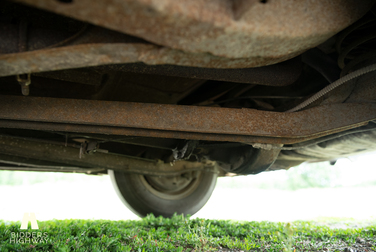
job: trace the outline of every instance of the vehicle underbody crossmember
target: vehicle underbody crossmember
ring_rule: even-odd
[[[154,104],[106,101],[98,101],[70,99],[10,96],[0,96],[0,127],[69,132],[80,132],[117,135],[129,135],[153,137],[219,141],[227,141],[247,143],[290,144],[304,141],[337,132],[365,125],[369,121],[376,119],[376,104],[348,103],[324,105],[293,113],[261,111],[253,109],[241,109]]]
[[[136,0],[54,0],[0,0],[0,170],[74,172],[98,175],[109,174],[120,199],[140,217],[151,213],[168,217],[175,213],[194,214],[208,201],[219,176],[248,175],[268,171],[286,169],[307,162],[330,161],[376,149],[376,48],[376,14],[375,0],[360,0],[305,1],[283,0],[264,1],[252,0],[168,0],[158,1]]]

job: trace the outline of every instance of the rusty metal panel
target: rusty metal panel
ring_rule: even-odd
[[[375,1],[371,0],[298,1],[292,0],[271,0],[267,1],[247,0],[162,0],[155,1],[147,0],[82,0],[69,3],[47,0],[15,0],[23,3],[94,24],[142,38],[156,44],[193,53],[209,53],[216,56],[230,58],[248,58],[249,67],[254,66],[266,65],[286,60],[295,56],[308,49],[316,46],[357,20],[368,11]],[[174,56],[168,61],[173,61]]]
[[[300,57],[272,65],[254,68],[241,68],[229,69],[209,68],[210,62],[209,60],[206,67],[188,67],[173,65],[149,65],[141,63],[130,63],[132,59],[124,58],[122,53],[105,53],[94,55],[87,53],[84,57],[90,57],[90,65],[82,58],[74,61],[74,66],[70,58],[58,57],[54,56],[53,50],[47,51],[45,50],[63,46],[69,51],[71,46],[94,44],[112,44],[115,51],[118,45],[122,50],[127,44],[136,44],[151,45],[147,41],[111,30],[96,26],[89,25],[78,21],[60,16],[51,22],[51,14],[47,12],[13,4],[12,6],[20,12],[31,12],[27,20],[29,24],[25,44],[26,51],[42,50],[32,54],[36,55],[40,53],[44,55],[42,59],[38,56],[30,56],[30,54],[19,54],[18,42],[20,25],[15,23],[0,22],[0,55],[16,53],[12,57],[1,57],[0,64],[0,76],[30,73],[35,73],[43,71],[53,71],[53,73],[44,73],[43,75],[58,79],[65,72],[57,72],[53,70],[99,65],[96,69],[103,71],[122,71],[171,76],[178,76],[190,78],[215,80],[276,86],[284,86],[296,82],[302,70]],[[69,32],[60,29],[71,23],[75,24],[74,31]],[[54,23],[55,30],[42,25],[46,23]],[[107,63],[98,59],[99,55],[110,59]],[[81,79],[76,82],[82,83],[82,78],[78,75],[73,79]],[[138,53],[148,53],[140,47]],[[196,54],[196,61],[203,54]],[[34,20],[37,15],[42,21]],[[154,54],[160,50],[155,47]],[[89,80],[97,77],[92,77],[87,75]],[[133,50],[132,45],[126,50]],[[232,60],[228,58],[229,66]],[[135,61],[142,60],[135,57]],[[50,51],[51,58],[47,57]],[[220,64],[226,66],[224,61]],[[111,62],[118,63],[122,64],[111,64]],[[21,14],[13,14],[21,17]],[[161,62],[167,61],[162,58]],[[67,56],[73,57],[68,53]],[[86,70],[80,69],[81,72]]]
[[[297,80],[301,72],[300,58],[297,58],[273,65],[255,68],[230,68],[237,64],[243,67],[248,64],[247,61],[242,62],[208,55],[196,54],[189,56],[189,53],[183,53],[155,46],[141,39],[107,29],[78,22],[78,31],[72,35],[65,31],[53,30],[40,27],[29,27],[27,39],[25,42],[28,53],[20,53],[18,48],[19,32],[19,25],[1,23],[0,28],[0,76],[6,76],[18,74],[33,73],[89,66],[101,65],[101,70],[126,71],[202,79],[206,79],[277,86],[282,86],[290,84]],[[199,63],[201,67],[188,67],[165,64],[176,62],[169,59],[173,55],[184,59],[181,64],[194,65]],[[111,45],[111,51],[105,50],[101,46],[92,44],[104,44]],[[67,51],[57,55],[55,48],[65,46],[58,51]],[[158,65],[148,65],[140,63],[129,63],[143,61],[150,64],[158,63]],[[35,14],[44,17],[45,13],[37,10]],[[129,56],[135,49],[138,56]],[[150,59],[154,56],[158,61],[153,63]],[[72,55],[76,52],[84,58]],[[95,51],[86,51],[90,46]],[[77,52],[79,44],[82,52]],[[33,23],[34,21],[31,17],[28,22]],[[105,63],[102,58],[108,58]],[[64,19],[65,23],[70,19]],[[219,67],[230,67],[225,69]],[[31,53],[29,51],[39,51]],[[123,56],[128,53],[128,57]]]
[[[0,120],[0,128],[5,128],[24,129],[35,130],[52,131],[72,133],[99,134],[107,135],[126,136],[135,136],[161,138],[184,139],[192,140],[215,141],[238,142],[253,144],[253,143],[272,144],[294,144],[324,136],[330,134],[339,132],[362,126],[367,124],[367,122],[357,124],[353,124],[342,128],[324,132],[322,133],[309,136],[291,138],[279,137],[252,136],[231,134],[216,134],[178,131],[170,131],[150,129],[141,129],[122,127],[101,126],[95,125],[70,124],[60,123],[53,123],[11,120]]]
[[[141,63],[120,64],[99,66],[95,68],[104,71],[112,70],[113,71],[117,71],[132,72],[146,74],[152,74],[170,76],[176,76],[197,79],[209,80],[226,81],[238,83],[245,83],[272,86],[286,86],[295,82],[300,77],[302,70],[302,65],[299,57],[276,64],[262,67],[252,68],[219,69],[215,68],[210,68],[188,67],[172,65],[148,65]]]
[[[0,96],[0,120],[26,121],[65,124],[70,128],[69,124],[91,126],[101,126],[115,128],[128,128],[138,130],[156,130],[162,132],[172,132],[176,135],[183,133],[247,136],[282,138],[301,138],[326,134],[358,126],[376,118],[376,104],[366,104],[352,103],[325,105],[294,113],[272,112],[249,109],[241,109],[172,105],[84,100],[28,97],[10,96]]]
[[[31,27],[28,36],[27,45],[28,53],[18,53],[18,26],[14,24],[10,25],[0,24],[0,76],[6,76],[18,74],[33,73],[81,67],[101,65],[100,70],[105,71],[122,71],[173,76],[177,76],[200,79],[206,79],[277,86],[284,86],[292,83],[298,79],[302,70],[300,59],[297,58],[273,65],[255,68],[244,68],[226,69],[210,68],[211,62],[202,63],[205,68],[170,65],[148,65],[140,63],[129,63],[143,61],[151,63],[147,59],[146,54],[154,55],[160,53],[161,49],[137,38],[102,28],[81,24],[85,30],[81,29],[82,33],[73,40],[64,43],[64,47],[58,49],[53,49],[58,41],[63,41],[67,34],[56,31],[51,35],[51,30]],[[99,50],[103,47],[94,44],[104,44],[111,45],[112,51],[89,51],[85,49],[94,47]],[[224,66],[233,64],[231,59],[222,60],[220,65]],[[78,53],[81,57],[73,55],[79,44],[83,51]],[[171,55],[177,52],[163,50],[165,55]],[[202,55],[198,54],[191,60],[198,61]],[[160,63],[167,62],[164,58],[156,57]],[[48,74],[56,79],[59,72]],[[136,49],[137,54],[132,57],[130,52]],[[105,63],[102,58],[108,58]],[[56,50],[62,52],[57,55]],[[154,48],[151,52],[148,48]],[[139,57],[143,53],[143,58]],[[81,78],[77,75],[76,79]],[[184,56],[189,58],[188,54]],[[121,54],[118,50],[122,50]]]
[[[97,44],[87,44],[77,45],[32,51],[20,53],[4,54],[0,55],[0,76],[6,76],[24,73],[29,73],[49,71],[102,65],[128,63],[141,62],[152,65],[159,65],[166,64],[184,66],[190,66],[210,68],[247,68],[252,66],[252,60],[248,58],[230,59],[222,57],[216,57],[209,54],[203,54],[185,53],[174,49],[164,48],[150,44],[132,43],[124,44],[126,43],[99,43]],[[259,66],[267,64],[261,60]],[[268,62],[275,63],[278,61]]]
[[[0,136],[0,153],[11,156],[21,157],[60,163],[81,167],[89,167],[88,172],[93,168],[97,168],[94,170],[112,169],[130,173],[135,173],[151,175],[178,175],[182,173],[193,171],[206,171],[217,172],[216,165],[214,162],[209,162],[203,163],[178,160],[175,162],[173,166],[169,163],[165,163],[161,161],[144,159],[123,155],[111,153],[96,153],[93,155],[79,155],[79,149],[73,147],[32,141],[32,139],[17,138],[8,136]]]

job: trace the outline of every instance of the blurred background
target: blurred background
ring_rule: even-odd
[[[258,175],[219,178],[214,193],[209,201],[194,217],[213,219],[226,219],[254,221],[266,220],[271,221],[320,220],[329,219],[376,222],[376,166],[375,162],[376,152],[339,160],[332,166],[328,162],[304,164],[286,171],[265,172]],[[109,176],[98,176],[78,174],[0,171],[0,219],[12,221],[21,221],[24,212],[35,212],[38,220],[61,219],[106,219],[113,220],[138,219],[138,217],[125,207],[118,198],[112,186]]]

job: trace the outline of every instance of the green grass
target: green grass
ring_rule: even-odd
[[[318,226],[310,222],[277,223],[265,222],[239,222],[219,220],[193,219],[177,215],[169,219],[151,215],[140,220],[134,221],[81,220],[58,220],[39,222],[39,230],[20,230],[20,223],[0,221],[0,251],[144,251],[217,251],[222,248],[233,249],[240,249],[244,251],[295,251],[342,251],[346,247],[358,248],[363,246],[363,251],[376,251],[376,225],[361,228],[333,229],[327,226]],[[38,243],[18,243],[10,242],[13,233],[19,233],[20,231],[31,232],[41,232],[42,237],[46,238],[48,242]]]

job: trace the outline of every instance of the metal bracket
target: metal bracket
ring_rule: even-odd
[[[17,75],[17,80],[21,86],[22,93],[24,96],[28,96],[29,94],[29,86],[31,83],[31,75],[30,73],[28,74]]]

